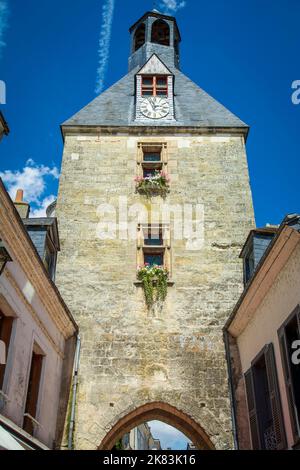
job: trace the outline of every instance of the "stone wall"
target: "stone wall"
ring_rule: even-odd
[[[243,137],[236,136],[145,136],[82,134],[66,136],[57,208],[61,246],[57,269],[57,285],[80,327],[82,344],[75,442],[76,449],[95,449],[118,419],[139,406],[152,401],[166,402],[187,414],[200,424],[218,449],[232,448],[231,422],[226,363],[222,335],[222,328],[242,289],[242,266],[238,256],[250,228],[254,226],[253,212]],[[172,240],[171,245],[173,285],[168,287],[168,296],[163,306],[152,311],[146,310],[142,288],[135,285],[137,250],[136,240],[102,240],[97,237],[97,227],[100,220],[97,208],[101,203],[119,204],[119,196],[127,196],[129,205],[140,202],[150,204],[143,196],[135,194],[134,177],[137,171],[137,146],[139,142],[167,142],[168,161],[167,170],[171,176],[171,191],[166,200],[169,204],[201,203],[204,208],[204,245],[197,251],[186,250],[186,240]],[[151,203],[158,203],[159,199],[155,198]]]

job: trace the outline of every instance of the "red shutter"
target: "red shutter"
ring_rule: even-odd
[[[271,343],[266,346],[265,353],[265,360],[268,380],[269,394],[271,405],[272,414],[273,420],[273,426],[276,439],[277,446],[277,450],[282,450],[286,448],[286,437],[284,424],[280,397],[277,374],[274,351],[273,344]]]
[[[249,418],[249,422],[251,434],[252,448],[254,450],[261,449],[260,439],[259,434],[258,419],[256,409],[256,404],[254,386],[253,376],[253,372],[252,367],[244,374],[247,399],[248,410]]]

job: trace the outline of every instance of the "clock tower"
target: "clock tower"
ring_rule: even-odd
[[[230,397],[222,329],[242,289],[242,266],[238,255],[247,235],[254,224],[254,219],[245,145],[249,129],[247,125],[188,78],[180,69],[180,34],[176,19],[155,11],[145,13],[130,29],[129,73],[62,124],[64,148],[56,215],[59,223],[61,251],[58,259],[56,283],[80,327],[81,349],[77,391],[70,398],[70,405],[76,405],[75,421],[66,427],[69,440],[76,449],[109,449],[130,429],[146,421],[157,419],[177,427],[200,449],[232,449],[234,444],[232,417],[234,406]]]

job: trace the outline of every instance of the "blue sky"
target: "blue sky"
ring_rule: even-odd
[[[99,67],[105,89],[126,73],[129,48],[128,28],[147,10],[152,9],[152,0],[115,0],[112,22],[102,14],[102,6],[113,1],[89,0],[0,0],[0,4],[7,2],[9,10],[8,28],[3,27],[0,15],[0,80],[5,80],[7,87],[7,104],[0,106],[12,130],[9,137],[2,140],[0,148],[0,171],[10,171],[6,175],[7,184],[11,189],[22,183],[27,187],[26,197],[32,201],[35,208],[42,211],[51,196],[56,194],[62,153],[62,141],[59,125],[95,97],[95,89],[99,82]],[[299,55],[299,28],[300,0],[216,0],[207,3],[201,0],[186,0],[186,5],[178,10],[176,14],[182,36],[181,59],[182,71],[251,126],[247,147],[248,158],[257,224],[279,223],[287,212],[300,212],[299,189],[299,139],[300,107],[291,103],[291,83],[300,78]],[[171,5],[182,4],[173,0],[164,0]],[[109,46],[108,53],[103,55],[103,45]],[[99,57],[99,42],[102,52]]]
[[[157,420],[148,422],[149,427],[150,426],[152,437],[160,439],[162,449],[165,450],[170,447],[173,450],[186,450],[187,444],[190,440],[183,434],[179,431],[173,427],[167,424]]]

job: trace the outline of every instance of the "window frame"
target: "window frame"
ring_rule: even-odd
[[[273,343],[269,343],[264,346],[251,362],[251,366],[244,374],[244,383],[247,400],[248,418],[251,440],[253,449],[261,449],[265,446],[262,443],[263,430],[261,427],[261,417],[259,411],[260,404],[258,404],[257,375],[255,368],[262,359],[264,358],[266,375],[268,387],[268,399],[270,403],[270,407],[272,418],[272,422],[278,450],[286,449],[286,434],[280,391],[279,387],[277,367]]]
[[[292,432],[294,443],[294,447],[299,446],[300,442],[300,408],[296,413],[294,407],[296,406],[295,401],[295,387],[292,376],[291,369],[287,348],[287,344],[286,329],[295,319],[298,327],[298,334],[300,340],[300,303],[295,308],[281,325],[277,332],[280,349],[281,361],[282,368],[283,372],[286,396],[288,404],[290,423],[292,428]]]
[[[2,295],[0,295],[0,311],[4,317],[11,318],[12,323],[11,328],[8,348],[6,348],[6,363],[4,369],[3,377],[2,382],[0,389],[0,408],[4,408],[6,399],[9,387],[9,383],[11,375],[12,370],[13,358],[15,350],[15,341],[17,326],[17,320],[18,318],[15,313],[11,308],[6,302]]]
[[[46,355],[43,350],[38,343],[34,337],[30,351],[30,358],[28,366],[27,374],[27,378],[26,391],[24,394],[23,411],[23,417],[22,428],[31,435],[35,437],[37,433],[37,429],[40,425],[39,420],[42,396],[44,387],[44,380],[46,360]],[[32,361],[34,355],[41,357],[41,364],[39,376],[39,381],[36,401],[35,406],[35,416],[30,415],[26,410],[27,406],[32,366]],[[32,433],[25,430],[26,423],[31,422],[32,428]]]
[[[45,241],[43,263],[48,274],[52,281],[56,280],[55,279],[56,266],[57,258],[57,251],[53,242],[51,238],[48,233],[47,233]],[[46,261],[46,259],[48,252],[50,256],[50,261],[49,265]]]
[[[168,270],[170,279],[171,277],[171,242],[170,224],[150,224],[140,223],[137,227],[137,266],[145,266],[145,254],[162,254],[163,258],[163,267]],[[162,245],[148,244],[145,243],[145,232],[151,230],[151,226],[154,229],[159,229],[162,233]]]
[[[137,175],[143,177],[144,175],[144,169],[146,169],[162,171],[163,170],[167,172],[168,161],[167,148],[167,143],[157,142],[139,142],[137,148]],[[144,161],[144,155],[148,153],[160,153],[160,161]]]
[[[142,98],[144,98],[148,96],[156,97],[156,96],[168,98],[169,94],[168,77],[167,75],[142,75],[141,78],[141,94]],[[147,79],[151,79],[153,84],[149,85],[145,85],[143,81]],[[165,81],[165,85],[158,85],[157,82],[160,79]],[[164,91],[167,93],[162,94],[158,94],[159,91]],[[146,91],[151,91],[151,94],[145,94]]]

